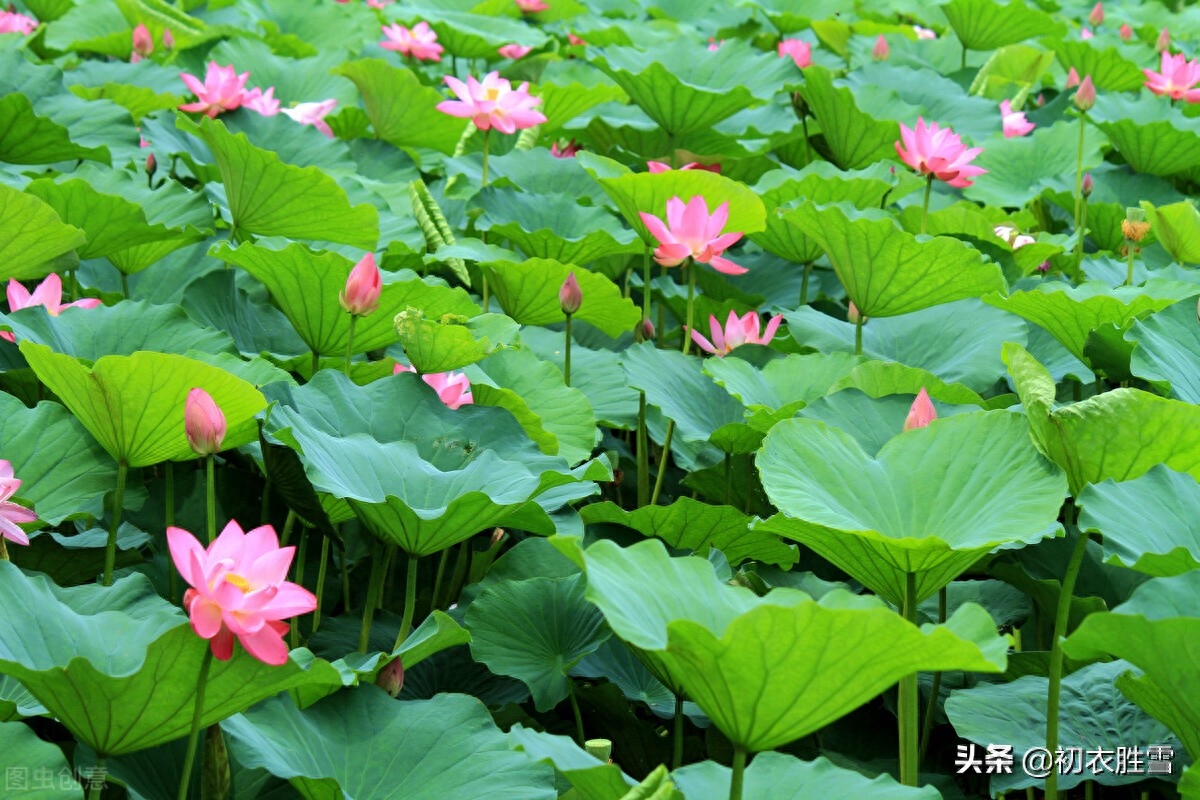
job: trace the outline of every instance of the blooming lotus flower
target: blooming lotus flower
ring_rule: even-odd
[[[887,41],[881,33],[878,37],[872,49],[872,57],[876,60],[885,60],[889,57],[890,49]]]
[[[1118,32],[1119,37],[1124,41],[1130,41],[1133,36],[1133,29],[1126,23],[1121,25]]]
[[[244,94],[243,101],[243,107],[256,112],[264,116],[274,116],[280,112],[280,101],[273,96],[275,87],[271,86],[264,92],[256,87]]]
[[[519,10],[523,13],[533,13],[548,10],[550,6],[542,0],[514,0]]]
[[[1148,69],[1142,69],[1146,78],[1145,85],[1153,94],[1169,96],[1173,100],[1182,99],[1189,103],[1200,102],[1200,89],[1193,88],[1200,79],[1200,60],[1188,61],[1183,54],[1172,55],[1164,51],[1161,55],[1161,73],[1156,73]]]
[[[244,532],[235,521],[231,521],[206,550],[187,530],[172,526],[167,529],[168,546],[175,566],[189,586],[183,599],[193,629],[198,636],[210,640],[213,656],[222,661],[231,658],[235,637],[252,656],[269,665],[282,665],[288,661],[288,649],[282,637],[289,629],[284,619],[315,610],[318,599],[303,587],[285,580],[295,552],[295,547],[280,547],[274,529],[267,525]]]
[[[812,46],[809,42],[797,39],[784,39],[778,43],[777,52],[780,57],[790,56],[798,68],[804,68],[812,64],[811,53]]]
[[[573,157],[583,148],[572,138],[567,145],[560,149],[557,142],[552,143],[550,150],[552,155],[558,158],[569,158]]]
[[[922,175],[932,176],[958,188],[970,186],[974,176],[986,173],[984,169],[969,164],[982,150],[982,148],[968,148],[950,128],[941,128],[935,123],[925,124],[923,118],[919,117],[915,131],[900,123],[902,142],[895,142],[896,151],[904,162]]]
[[[1014,250],[1027,245],[1035,243],[1035,239],[1031,236],[1026,234],[1020,234],[1014,226],[1006,225],[995,225],[994,232],[997,237],[1006,241]]]
[[[1102,2],[1097,2],[1090,11],[1088,18],[1089,23],[1094,27],[1102,24],[1105,18],[1103,5]]]
[[[655,261],[665,267],[677,266],[690,257],[699,263],[708,264],[719,272],[732,275],[743,274],[748,270],[722,257],[724,251],[743,237],[742,233],[721,233],[728,219],[728,202],[721,203],[710,217],[705,197],[696,194],[686,204],[677,196],[667,202],[667,222],[645,212],[640,212],[639,216],[649,231],[660,243],[654,252]]]
[[[933,30],[914,25],[913,27],[918,39],[937,39],[937,34]]]
[[[223,413],[213,399],[204,389],[196,387],[190,390],[185,407],[185,430],[191,448],[199,455],[206,456],[220,452],[226,432],[226,421]]]
[[[23,35],[27,35],[33,32],[38,26],[37,20],[31,17],[18,13],[10,11],[0,11],[0,34],[9,33],[19,33]]]
[[[1074,67],[1070,67],[1069,70],[1066,82],[1066,88],[1072,88],[1080,85],[1081,79],[1078,73]]]
[[[287,115],[298,123],[312,125],[328,138],[334,138],[333,132],[329,125],[324,121],[324,117],[337,105],[337,99],[329,99],[317,102],[300,103],[291,108],[281,109],[281,113]]]
[[[240,107],[244,97],[244,87],[250,73],[246,72],[238,75],[233,66],[222,67],[213,62],[209,62],[203,84],[193,74],[181,73],[182,80],[197,97],[197,102],[180,105],[180,110],[192,112],[200,112],[212,118],[225,111],[231,111]]]
[[[139,23],[132,33],[132,44],[133,52],[131,56],[131,62],[136,63],[152,53],[154,48],[154,42],[151,34],[147,27],[143,24]]]
[[[399,24],[394,24],[381,28],[388,40],[381,43],[382,48],[395,51],[405,56],[410,56],[418,60],[440,61],[444,49],[437,41],[437,35],[424,20],[415,24],[411,30]]]
[[[1034,129],[1035,124],[1028,121],[1023,111],[1012,111],[1010,100],[1005,100],[1000,103],[1000,109],[1002,116],[1003,136],[1008,137],[1024,136]]]
[[[721,357],[744,344],[753,344],[768,345],[773,338],[782,320],[781,316],[776,315],[770,319],[760,334],[760,320],[757,312],[748,312],[744,317],[740,317],[731,309],[723,330],[715,315],[710,315],[710,325],[711,341],[695,330],[691,330],[691,338],[702,350]]]
[[[500,77],[498,71],[492,71],[480,82],[469,76],[465,84],[453,76],[447,75],[444,79],[459,99],[443,101],[437,105],[437,109],[453,116],[472,118],[477,128],[486,131],[494,127],[503,133],[508,134],[546,122],[546,117],[533,108],[543,101],[528,94],[529,82],[524,82],[515,91],[508,80]]]
[[[580,286],[574,272],[572,270],[562,285],[559,293],[560,307],[564,314],[571,315],[578,311],[582,302],[582,295]]]
[[[498,52],[502,57],[513,60],[517,60],[523,57],[532,51],[532,47],[522,45],[515,43],[511,43],[498,48]]]
[[[922,387],[914,401],[906,418],[903,427],[904,432],[914,429],[928,426],[933,420],[937,419],[937,413],[926,390]]]
[[[10,461],[0,459],[0,539],[5,539],[21,545],[29,545],[29,538],[18,525],[37,521],[37,515],[31,510],[10,501],[22,484],[22,480],[16,479]]]
[[[382,290],[381,275],[376,265],[374,254],[369,252],[359,260],[349,274],[344,288],[339,294],[339,301],[345,311],[357,316],[364,316],[371,313],[377,308]]]
[[[7,289],[7,296],[10,313],[17,310],[34,306],[43,306],[51,316],[57,316],[63,309],[71,307],[92,308],[101,305],[101,300],[93,298],[87,298],[66,304],[62,304],[62,285],[60,277],[52,272],[34,290],[32,294],[20,283],[14,279],[10,279]],[[10,332],[0,331],[0,338],[15,343],[15,336]]]
[[[449,372],[425,374],[420,376],[423,382],[433,388],[443,403],[451,409],[456,409],[465,404],[473,404],[473,397],[470,390],[470,381],[464,373]],[[394,366],[393,375],[408,372],[417,373],[414,367],[398,363]]]
[[[721,166],[718,162],[710,165],[704,165],[697,162],[690,162],[678,168],[680,170],[703,170],[719,174],[721,174]],[[656,161],[647,161],[648,172],[655,174],[673,170],[668,164]]]

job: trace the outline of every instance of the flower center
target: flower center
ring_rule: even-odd
[[[241,576],[234,573],[226,573],[224,576],[226,582],[235,586],[245,593],[250,592],[250,586],[247,580]]]

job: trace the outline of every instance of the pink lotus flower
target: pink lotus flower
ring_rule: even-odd
[[[1094,181],[1090,173],[1085,173],[1081,181],[1081,194],[1085,197],[1089,197],[1092,193],[1094,189]]]
[[[1088,40],[1092,39],[1094,35],[1092,31],[1086,28],[1082,28],[1080,32],[1080,36],[1082,40]]]
[[[517,60],[523,57],[532,51],[532,47],[522,45],[515,43],[511,43],[498,48],[498,52],[502,57],[513,60]]]
[[[586,46],[587,42],[585,40],[573,33],[568,32],[568,44],[574,46]]]
[[[1094,105],[1096,98],[1096,91],[1090,75],[1084,77],[1075,94],[1073,101],[1076,107],[1085,112],[1091,109]]]
[[[0,459],[0,539],[5,539],[21,545],[29,545],[29,538],[18,524],[34,522],[38,516],[32,510],[10,501],[22,484],[22,480],[16,479],[10,461]]]
[[[1118,32],[1119,37],[1124,41],[1130,41],[1133,36],[1133,29],[1126,23],[1121,25]]]
[[[197,97],[197,101],[179,106],[180,110],[191,112],[200,112],[212,118],[225,111],[238,109],[243,101],[245,84],[250,75],[249,71],[238,75],[232,65],[225,67],[218,66],[215,62],[209,62],[203,84],[193,74],[181,73],[182,80]]]
[[[57,274],[51,272],[34,290],[32,294],[20,283],[14,279],[10,279],[7,289],[7,296],[10,313],[19,309],[42,305],[51,316],[57,316],[63,309],[71,307],[92,308],[101,305],[101,300],[93,298],[87,298],[66,304],[62,303],[62,282]],[[10,332],[0,330],[0,337],[10,342],[15,342],[15,336]]]
[[[969,165],[983,148],[967,148],[950,128],[941,128],[935,123],[925,124],[923,119],[919,116],[915,131],[900,123],[903,148],[900,141],[895,143],[896,152],[904,162],[922,175],[932,176],[958,188],[970,186],[974,176],[986,173],[985,169]]]
[[[10,11],[0,11],[0,34],[11,33],[19,33],[23,35],[27,35],[33,32],[38,26],[37,20],[31,17],[18,13]]]
[[[552,155],[558,158],[573,158],[583,147],[571,139],[567,145],[560,149],[557,142],[552,143],[550,150]]]
[[[1200,60],[1189,62],[1184,54],[1173,55],[1164,51],[1161,55],[1161,73],[1156,73],[1148,69],[1142,69],[1146,78],[1145,87],[1155,94],[1168,96],[1173,100],[1182,99],[1189,103],[1200,102],[1200,89],[1193,88],[1200,79]]]
[[[797,39],[784,39],[779,42],[777,48],[778,55],[781,57],[790,56],[798,68],[804,68],[812,65],[811,52],[812,48],[811,43]]]
[[[280,112],[280,101],[274,97],[274,88],[273,86],[264,91],[256,87],[245,93],[242,104],[244,108],[254,111],[264,116],[274,116]]]
[[[1015,250],[1027,245],[1035,243],[1034,237],[1026,234],[1020,234],[1014,226],[1006,225],[995,225],[994,232],[997,237],[1004,240]]]
[[[1102,2],[1097,2],[1090,11],[1088,18],[1089,23],[1094,27],[1102,24],[1105,17],[1104,10]]]
[[[1081,79],[1077,71],[1074,67],[1070,67],[1069,70],[1066,82],[1066,88],[1072,88],[1080,85]]]
[[[889,57],[890,49],[887,41],[881,33],[878,37],[872,49],[872,57],[876,60],[885,60]]]
[[[131,63],[136,63],[153,53],[154,45],[153,37],[147,27],[143,24],[139,23],[132,33],[132,44],[133,52],[131,56]]]
[[[337,105],[337,99],[329,99],[317,102],[300,103],[293,107],[281,109],[281,113],[287,115],[298,123],[312,125],[328,138],[334,138],[333,132],[329,125],[324,121],[324,117]]]
[[[190,389],[185,406],[185,430],[190,446],[198,455],[207,456],[220,452],[227,431],[225,416],[213,399],[204,389],[198,387]]]
[[[748,270],[722,257],[724,251],[743,237],[742,233],[721,233],[728,219],[728,202],[722,202],[710,217],[705,197],[696,194],[686,204],[677,196],[667,201],[667,222],[643,211],[639,215],[649,232],[661,243],[655,250],[655,261],[665,267],[677,266],[689,257],[700,263],[708,264],[719,272],[732,275],[743,274]]]
[[[174,47],[175,43],[174,37],[169,27],[164,27],[162,38],[162,42],[164,49],[170,50]]]
[[[382,48],[395,51],[405,56],[410,56],[418,60],[440,61],[444,49],[437,41],[437,35],[424,20],[415,24],[411,30],[399,24],[394,24],[381,28],[388,40],[381,43]]]
[[[937,413],[926,390],[922,387],[912,405],[904,423],[903,430],[906,432],[915,428],[927,427],[933,420],[937,419]]]
[[[315,610],[318,599],[303,587],[285,579],[295,552],[295,547],[280,547],[274,529],[267,524],[244,533],[236,521],[231,521],[206,550],[190,532],[177,527],[168,527],[167,536],[172,559],[180,574],[190,586],[183,598],[193,629],[199,637],[210,640],[213,656],[222,661],[231,659],[235,637],[252,656],[269,665],[281,665],[287,663],[289,651],[282,637],[289,629],[284,619]]]
[[[710,37],[708,41],[708,50],[711,52],[715,52],[719,50],[720,46],[724,44],[725,40],[723,38],[718,42],[714,37]]]
[[[869,319],[869,318],[861,314],[853,301],[848,303],[847,316],[847,320],[852,324],[857,325],[860,323],[865,324]]]
[[[1008,138],[1026,135],[1035,128],[1035,124],[1028,121],[1023,111],[1012,111],[1011,102],[1006,99],[1000,103],[1000,109],[1002,116],[1003,135]]]
[[[344,310],[356,316],[364,316],[373,312],[378,306],[382,288],[381,275],[376,265],[374,253],[368,253],[359,260],[349,274],[344,288],[339,294],[339,301]]]
[[[548,10],[550,6],[542,0],[514,0],[519,10],[523,13],[533,13]]]
[[[719,174],[721,174],[721,166],[718,162],[710,165],[704,165],[697,162],[690,162],[678,168],[680,170],[703,170]],[[647,161],[648,172],[656,174],[672,170],[672,167],[665,163],[656,161]]]
[[[473,404],[473,396],[470,390],[470,381],[464,373],[449,372],[425,374],[420,376],[423,382],[433,388],[443,403],[451,409],[456,409],[465,404]],[[417,373],[414,367],[398,363],[394,366],[393,375],[404,372]]]
[[[480,83],[470,76],[465,83],[448,74],[444,79],[457,96],[459,100],[445,100],[437,105],[437,109],[453,116],[472,118],[477,128],[486,131],[494,127],[503,133],[508,134],[546,122],[546,117],[533,108],[543,101],[528,94],[528,82],[523,83],[515,91],[508,80],[500,77],[498,71],[491,71]]]
[[[760,320],[757,312],[749,312],[743,317],[739,318],[736,312],[731,310],[723,330],[715,315],[710,315],[710,325],[711,341],[693,329],[690,334],[692,339],[702,350],[721,357],[744,344],[753,344],[768,345],[773,338],[782,320],[781,315],[770,318],[760,335]]]
[[[373,8],[382,9],[394,2],[394,0],[367,0],[367,6]]]
[[[572,315],[578,311],[582,303],[582,295],[580,286],[574,272],[572,270],[562,285],[559,293],[560,307],[564,314]]]
[[[913,29],[916,34],[918,39],[937,39],[937,34],[932,30],[914,24]]]

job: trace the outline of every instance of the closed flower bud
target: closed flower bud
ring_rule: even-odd
[[[1130,41],[1133,36],[1133,29],[1127,24],[1122,24],[1118,32],[1120,38],[1124,41]]]
[[[165,28],[162,37],[162,43],[164,48],[169,50],[173,48],[175,44],[175,40],[172,33],[169,28]]]
[[[582,296],[580,287],[573,271],[571,271],[559,290],[559,296],[560,306],[564,314],[572,315],[578,311],[582,302]]]
[[[1094,182],[1090,174],[1091,173],[1086,173],[1082,179],[1081,188],[1081,192],[1084,197],[1088,197],[1092,194],[1094,187]]]
[[[1080,77],[1074,67],[1070,67],[1069,70],[1066,82],[1066,88],[1070,89],[1080,85],[1081,81]]]
[[[883,35],[879,35],[872,49],[872,57],[877,60],[885,60],[889,57],[890,49],[888,43]]]
[[[799,91],[792,94],[792,105],[794,113],[798,119],[804,119],[808,114],[808,105],[804,98]]]
[[[1134,243],[1140,243],[1148,232],[1151,226],[1146,220],[1144,211],[1139,208],[1126,208],[1126,219],[1122,221],[1121,228],[1125,239]]]
[[[1102,2],[1097,2],[1091,10],[1089,14],[1088,21],[1093,27],[1101,25],[1104,20],[1104,11]]]
[[[1074,97],[1074,103],[1078,109],[1085,112],[1091,109],[1094,105],[1096,98],[1096,91],[1090,75],[1086,75],[1083,79]]]
[[[157,168],[156,156],[151,152],[146,159],[145,166],[148,176],[153,177]]]
[[[150,55],[154,49],[153,37],[147,27],[143,24],[139,24],[133,31],[132,36],[132,45],[134,53],[144,57]]]
[[[1155,48],[1158,53],[1166,52],[1170,46],[1170,37],[1169,30],[1164,28],[1157,39]]]
[[[937,419],[937,413],[926,390],[922,387],[912,405],[904,423],[903,430],[905,431],[928,426],[933,420]]]
[[[209,394],[201,388],[193,388],[189,393],[185,407],[185,430],[191,448],[199,455],[205,456],[220,452],[226,433],[226,421],[223,413]]]
[[[493,531],[490,540],[489,547],[494,548],[503,542],[507,534],[504,529],[497,527]]]
[[[339,295],[339,300],[344,310],[354,315],[361,316],[369,314],[377,308],[382,290],[381,275],[376,265],[374,253],[368,253],[357,263],[348,276],[344,290]]]
[[[649,318],[645,318],[635,327],[634,336],[636,342],[651,341],[655,339],[655,329],[653,324]]]
[[[403,687],[404,679],[404,669],[401,657],[396,657],[383,668],[377,675],[376,684],[394,698],[398,697]]]
[[[868,317],[861,315],[856,305],[851,301],[848,306],[847,315],[847,320],[851,323],[856,325],[860,323],[864,324],[868,321]]]

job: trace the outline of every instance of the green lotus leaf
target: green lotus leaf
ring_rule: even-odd
[[[494,346],[488,334],[500,329],[489,323],[496,322],[508,322],[512,327],[511,331],[500,330],[501,334],[515,333],[516,325],[506,317],[486,314],[469,320],[460,315],[444,314],[440,320],[425,319],[425,311],[410,306],[394,317],[393,322],[400,343],[412,366],[422,373],[434,373],[458,369],[484,359],[504,346],[506,342],[498,341]]]
[[[888,394],[877,398],[856,388],[841,389],[818,399],[797,412],[796,416],[819,421],[833,428],[841,429],[855,439],[867,454],[875,455],[901,432],[919,388],[913,388],[903,394]],[[929,390],[939,417],[979,411],[979,405],[973,403],[966,405],[953,405],[934,394],[935,388]]]
[[[238,272],[231,270],[218,270],[191,283],[184,291],[180,304],[187,315],[201,325],[229,334],[241,354],[247,358],[267,353],[281,360],[308,354],[309,349],[285,315],[276,307],[266,302],[266,298],[256,299],[237,285]]]
[[[1116,389],[1061,408],[1056,408],[1054,382],[1048,372],[1023,348],[1008,343],[1004,348],[1003,355],[1030,421],[1034,443],[1041,452],[1065,469],[1073,496],[1078,496],[1087,483],[1099,483],[1110,478],[1119,481],[1133,480],[1158,463],[1200,479],[1200,408],[1187,403],[1162,398],[1137,389]],[[1170,430],[1171,436],[1163,436],[1160,432]]]
[[[1129,58],[1122,52],[1122,48],[1097,44],[1096,40],[1071,39],[1049,40],[1049,42],[1064,69],[1075,68],[1079,75],[1091,75],[1096,88],[1112,92],[1125,92],[1138,91],[1144,86],[1145,78],[1138,63],[1141,53],[1135,55],[1131,48],[1127,51]]]
[[[432,3],[428,5],[413,3],[404,5],[403,12],[397,17],[402,24],[411,25],[419,21],[427,21],[438,36],[438,42],[446,48],[446,52],[455,56],[472,59],[497,59],[497,49],[504,44],[517,43],[532,47],[541,47],[548,38],[539,28],[525,24],[521,21],[497,16],[465,12],[476,3],[463,7],[462,11],[452,10],[442,3]]]
[[[1174,744],[1167,728],[1121,695],[1113,683],[1132,666],[1124,661],[1088,665],[1063,678],[1061,686],[1059,748],[1079,748],[1086,754],[1102,749],[1113,753],[1127,742],[1146,744]],[[945,705],[946,713],[959,736],[983,746],[997,742],[1013,745],[1013,754],[1018,764],[1027,751],[1045,746],[1047,677],[1026,676],[1009,683],[981,684],[972,688],[953,691]],[[1087,780],[1110,786],[1126,785],[1144,780],[1146,776],[1133,770],[1122,772],[1101,769],[1069,772],[1060,776],[1059,786],[1066,791]],[[1042,785],[1045,781],[1031,777],[1019,769],[1011,773],[993,775],[990,786],[991,793],[1006,792]]]
[[[28,280],[43,277],[56,269],[58,259],[79,263],[75,249],[86,245],[87,237],[83,231],[64,223],[52,208],[38,198],[0,183],[0,216],[5,222],[0,234],[0,279]]]
[[[197,457],[185,437],[184,412],[188,392],[195,387],[205,388],[226,416],[227,431],[223,447],[229,450],[257,439],[257,428],[254,417],[266,404],[261,393],[248,383],[223,370],[182,356],[142,351],[126,356],[105,356],[88,367],[72,356],[54,353],[47,346],[25,341],[19,348],[38,378],[51,389],[113,459],[130,467],[142,467],[169,460],[185,460]]]
[[[1042,78],[1054,60],[1054,54],[1033,46],[1015,44],[999,48],[978,71],[969,89],[970,94],[984,96],[996,101],[1012,98],[1014,107],[1020,108],[1022,103],[1040,83]]]
[[[1200,758],[1200,698],[1189,689],[1200,674],[1200,657],[1195,647],[1200,631],[1200,570],[1175,576],[1156,578],[1139,586],[1129,600],[1109,612],[1089,615],[1062,645],[1066,655],[1075,659],[1096,659],[1111,655],[1129,662],[1145,674],[1136,677],[1130,670],[1116,678],[1116,686],[1127,697],[1168,727],[1178,736],[1192,759]]]
[[[1137,320],[1125,334],[1126,339],[1137,344],[1131,358],[1131,372],[1146,380],[1164,393],[1177,399],[1193,403],[1200,403],[1200,328],[1196,323],[1196,310],[1191,302],[1180,302],[1146,318]]]
[[[109,587],[92,584],[63,590],[43,576],[27,576],[9,562],[0,562],[0,595],[8,612],[0,622],[0,671],[19,679],[73,735],[102,756],[119,755],[161,744],[186,735],[190,729],[196,689],[190,680],[163,680],[163,675],[196,676],[209,642],[196,636],[180,611],[161,599],[141,574],[122,578]],[[283,690],[306,683],[342,685],[326,662],[311,662],[303,669],[295,659],[281,667],[267,666],[237,647],[230,661],[214,661],[208,679],[202,725],[210,725]]]
[[[578,800],[620,800],[634,785],[634,781],[623,773],[617,765],[603,762],[583,749],[570,738],[527,728],[517,722],[508,733],[510,744],[539,760],[550,762],[570,783],[578,795]]]
[[[414,72],[406,68],[392,66],[380,59],[364,59],[343,64],[332,71],[351,80],[359,88],[375,137],[398,147],[430,148],[448,155],[452,154],[466,127],[467,121],[436,110],[436,106],[444,97],[440,91],[422,84]]]
[[[1144,92],[1135,99],[1119,93],[1102,94],[1088,115],[1135,171],[1155,175],[1166,176],[1185,171],[1200,164],[1200,120],[1189,117],[1160,98]]]
[[[947,237],[918,237],[904,231],[893,217],[877,210],[863,211],[843,203],[821,206],[808,202],[785,214],[785,219],[819,244],[828,256],[848,295],[862,313],[869,317],[896,316],[953,301],[1005,290],[1006,285],[999,268],[966,243]]]
[[[657,537],[673,548],[692,550],[703,556],[711,548],[720,550],[733,567],[749,559],[789,568],[797,562],[798,555],[795,549],[769,534],[764,534],[750,527],[751,518],[730,506],[712,506],[684,496],[668,506],[646,506],[629,512],[610,502],[594,503],[583,507],[580,514],[586,524],[608,523],[620,525],[637,531],[647,537]]]
[[[800,92],[821,129],[825,144],[835,164],[843,170],[861,169],[875,162],[895,155],[894,143],[900,139],[898,125],[891,121],[883,121],[860,109],[853,92],[847,88],[834,85],[832,73],[823,66],[814,65],[804,70],[805,83]]]
[[[544,100],[538,108],[548,120],[542,125],[544,131],[552,132],[560,129],[567,123],[601,103],[627,100],[625,92],[604,75],[593,70],[565,75],[560,73],[551,76],[548,68],[535,92]]]
[[[1003,5],[993,0],[952,0],[940,7],[965,49],[988,51],[1025,40],[1059,32],[1064,25],[1041,10],[1030,7],[1020,0],[1013,0]]]
[[[30,800],[84,800],[83,787],[71,779],[69,788],[59,785],[57,779],[60,772],[73,773],[63,752],[56,744],[41,740],[31,727],[19,722],[5,722],[0,725],[0,747],[3,751],[9,768],[6,773],[6,789]],[[39,781],[29,782],[30,773],[36,776],[40,773],[53,775],[53,779],[47,787]]]
[[[586,199],[595,203],[604,199],[600,186],[575,158],[559,158],[544,147],[528,150],[513,150],[502,155],[492,155],[489,160],[489,182],[487,187],[516,188],[524,192],[537,195],[569,195],[572,203],[579,203]],[[478,152],[447,160],[443,163],[449,176],[460,176],[474,184],[482,184],[482,157]],[[465,244],[483,249],[490,247],[477,240],[464,240]],[[481,192],[475,196],[486,197],[491,193]],[[485,261],[490,259],[485,256],[473,260]]]
[[[989,171],[974,179],[973,185],[962,190],[964,196],[970,200],[1002,207],[1020,208],[1047,189],[1064,190],[1073,188],[1079,150],[1079,122],[1061,122],[1050,126],[1040,126],[1027,136],[998,139],[988,145],[974,163]],[[1102,163],[1101,147],[1105,144],[1105,137],[1088,125],[1085,130],[1083,157],[1083,170],[1090,170]]]
[[[811,797],[871,798],[875,800],[938,800],[942,795],[933,786],[911,787],[900,785],[887,773],[869,778],[855,770],[837,766],[822,756],[808,763],[785,753],[765,752],[756,756],[745,769],[743,791],[746,797],[770,797],[774,800],[802,800]],[[732,770],[711,760],[676,769],[671,776],[689,800],[725,800],[728,796]]]
[[[799,409],[828,393],[834,385],[862,362],[862,358],[848,353],[836,353],[791,354],[779,359],[773,359],[759,369],[751,363],[733,355],[706,360],[703,371],[716,383],[740,401],[753,416],[752,424],[765,432],[775,422],[793,415]]]
[[[104,527],[96,526],[66,537],[53,529],[41,531],[31,536],[29,546],[20,548],[18,560],[23,571],[44,573],[60,586],[74,586],[92,582],[104,573],[108,532]],[[149,535],[128,523],[122,523],[116,540],[115,569],[145,564],[145,558],[140,549],[151,543]],[[116,480],[113,474],[108,488],[111,492],[111,482]],[[97,520],[102,516],[96,513]]]
[[[853,91],[857,103],[878,118],[902,121],[911,128],[918,117],[938,121],[942,127],[949,127],[968,144],[979,144],[995,134],[1000,127],[994,117],[996,105],[988,99],[969,95],[965,87],[933,69],[874,60],[847,74],[844,84]]]
[[[1195,264],[1200,263],[1200,214],[1191,201],[1185,200],[1180,202],[1155,207],[1150,202],[1142,201],[1140,205],[1145,211],[1155,238],[1177,262]]]
[[[0,160],[12,164],[51,164],[65,160],[92,159],[108,163],[111,158],[108,149],[103,147],[86,147],[71,140],[69,128],[54,120],[36,113],[29,98],[22,94],[13,93],[0,98],[0,120],[4,121],[0,128]]]
[[[203,140],[211,149],[219,168],[235,230],[262,236],[280,236],[342,243],[365,249],[375,249],[379,238],[379,216],[375,206],[364,204],[352,207],[345,191],[328,175],[316,167],[297,167],[283,161],[274,152],[253,146],[244,134],[231,134],[223,123],[204,117],[198,125],[181,116],[176,120],[179,128]]]
[[[506,315],[522,325],[538,326],[559,323],[565,319],[558,296],[560,288],[571,272],[575,274],[584,300],[572,319],[588,322],[615,339],[632,328],[641,320],[641,312],[612,281],[603,275],[550,259],[532,258],[523,262],[501,261],[490,262],[482,267],[491,276],[493,293]]]
[[[916,573],[918,601],[933,594],[971,566],[979,557],[1000,546],[1034,542],[1055,533],[1055,523],[1066,489],[1066,477],[1031,446],[1028,423],[1006,410],[956,415],[895,437],[872,459],[849,433],[810,419],[784,420],[769,431],[756,461],[767,495],[781,512],[760,526],[810,547],[880,595],[899,606],[904,598],[907,573]]]
[[[571,670],[571,676],[596,679],[601,678],[616,685],[627,700],[646,704],[653,713],[662,719],[675,719],[676,695],[654,675],[635,650],[618,638],[610,637],[594,652],[587,655]],[[708,727],[711,723],[694,703],[683,699],[682,712],[698,726]]]
[[[606,349],[592,349],[575,342],[572,347],[572,388],[577,388],[587,396],[600,426],[627,429],[635,429],[638,410],[638,392],[627,385],[617,352]],[[563,363],[563,336],[558,332],[542,328],[526,328],[521,331],[521,342],[544,359],[560,367]]]
[[[19,681],[7,675],[0,675],[0,722],[7,722],[23,718],[46,715],[47,711]]]
[[[579,206],[574,197],[560,194],[540,195],[508,188],[487,187],[478,195],[485,213],[476,224],[479,228],[509,240],[529,257],[555,259],[561,262],[584,265],[603,257],[639,252],[642,248],[635,234],[622,226],[605,208]]]
[[[301,711],[286,697],[273,698],[246,713],[224,721],[222,727],[243,766],[267,769],[273,775],[287,778],[303,797],[313,800],[342,796],[365,800],[438,800],[452,796],[456,800],[554,800],[554,769],[510,748],[508,737],[497,728],[485,706],[473,697],[447,693],[428,700],[398,702],[371,686],[354,691],[338,693]]]
[[[833,18],[844,9],[836,0],[762,0],[751,5],[760,10],[782,34],[789,34],[809,28],[813,23]]]

